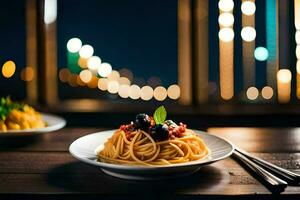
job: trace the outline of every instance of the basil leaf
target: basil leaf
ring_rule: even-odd
[[[153,116],[156,123],[157,124],[163,124],[167,116],[167,112],[164,106],[159,106],[161,107],[158,107],[155,111]]]

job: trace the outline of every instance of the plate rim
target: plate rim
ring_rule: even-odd
[[[116,130],[117,129],[111,129],[113,130],[98,131],[100,132],[91,133],[78,138],[71,143],[69,147],[69,152],[72,156],[80,161],[102,168],[107,169],[121,170],[134,171],[145,170],[149,171],[156,170],[160,170],[174,168],[182,168],[186,167],[208,165],[215,162],[219,161],[231,156],[235,148],[233,144],[229,141],[226,139],[208,133],[203,131],[192,129],[194,131],[199,134],[205,134],[211,137],[214,137],[220,140],[222,140],[229,145],[231,149],[229,152],[222,156],[205,162],[201,162],[201,160],[196,161],[192,161],[184,163],[170,165],[154,166],[131,165],[121,165],[109,163],[102,162],[98,162],[87,158],[83,158],[77,155],[76,154],[72,149],[73,149],[77,141],[85,137],[89,137],[91,135],[107,132],[112,132]],[[97,158],[96,156],[95,154],[95,158]]]
[[[49,126],[42,128],[38,128],[19,130],[9,130],[5,132],[1,131],[0,132],[0,137],[10,137],[25,136],[41,134],[55,131],[60,129],[66,126],[67,123],[65,119],[62,117],[55,115],[47,113],[43,113],[41,112],[42,117],[46,117],[53,118],[61,122],[58,123],[50,126]]]

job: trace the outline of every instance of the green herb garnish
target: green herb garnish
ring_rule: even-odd
[[[0,98],[0,121],[3,120],[3,122],[13,109],[22,110],[23,110],[24,106],[24,104],[20,103],[12,102],[9,96],[8,97],[4,97]]]
[[[167,112],[164,106],[161,106],[157,108],[154,113],[153,116],[156,124],[163,124],[166,119],[167,115]]]

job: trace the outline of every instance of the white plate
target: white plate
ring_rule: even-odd
[[[49,114],[41,113],[43,119],[47,124],[48,125],[44,128],[29,129],[21,130],[9,130],[6,132],[4,132],[0,131],[0,137],[10,137],[27,136],[40,134],[54,131],[58,130],[62,128],[66,125],[66,123],[65,119],[62,118],[54,115]]]
[[[196,133],[200,134],[206,144],[210,150],[209,155],[202,159],[197,161],[193,161],[185,163],[171,165],[165,166],[156,166],[152,167],[144,166],[138,166],[120,165],[101,162],[97,161],[97,158],[95,154],[95,149],[106,142],[107,139],[111,137],[115,130],[111,130],[107,131],[104,131],[87,135],[80,138],[75,141],[70,145],[69,150],[72,155],[79,160],[89,164],[97,166],[101,168],[104,173],[120,178],[138,180],[153,180],[158,179],[173,178],[186,175],[191,174],[195,172],[205,165],[218,161],[227,157],[231,155],[234,149],[232,144],[216,136],[208,134],[204,132],[195,130]]]

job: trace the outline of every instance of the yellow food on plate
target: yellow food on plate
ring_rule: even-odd
[[[32,107],[26,104],[16,103],[18,102],[12,102],[10,98],[6,97],[7,98],[1,98],[0,103],[0,131],[5,132],[9,130],[23,130],[28,129],[41,128],[46,127],[46,123],[44,122],[40,113],[38,112]]]

